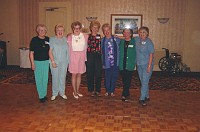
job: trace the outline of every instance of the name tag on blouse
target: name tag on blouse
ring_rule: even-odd
[[[45,44],[51,44],[49,42],[45,41]]]
[[[96,36],[96,39],[100,39],[100,36]]]
[[[128,45],[128,47],[133,48],[133,45]]]

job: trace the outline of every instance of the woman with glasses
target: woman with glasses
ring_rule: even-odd
[[[82,24],[78,21],[71,23],[71,26],[73,33],[68,36],[67,41],[68,39],[69,55],[69,69],[68,69],[71,74],[72,72],[72,86],[74,91],[73,94],[74,98],[78,99],[78,98],[83,96],[80,92],[79,90],[81,82],[81,74],[82,74],[86,72],[86,68],[85,61],[87,60],[86,53],[87,49],[87,45],[88,35],[85,34],[81,32]]]
[[[39,98],[41,103],[44,103],[47,99],[46,95],[47,95],[48,74],[49,72],[49,48],[50,50],[49,43],[49,37],[45,36],[47,32],[47,29],[45,25],[43,24],[38,24],[36,28],[37,36],[32,38],[31,42],[30,43],[30,53],[31,69],[34,70],[34,71],[36,86],[38,92]]]

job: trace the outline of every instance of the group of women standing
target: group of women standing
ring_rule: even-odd
[[[73,96],[77,99],[83,96],[79,90],[81,82],[81,74],[87,72],[87,76],[88,90],[92,96],[101,96],[101,89],[102,67],[104,70],[106,92],[104,96],[116,96],[114,94],[119,72],[121,73],[123,85],[122,101],[129,101],[127,99],[130,95],[129,90],[131,83],[133,72],[136,65],[141,83],[141,95],[139,101],[142,105],[146,105],[146,103],[149,99],[149,90],[148,85],[153,69],[153,59],[154,47],[152,41],[148,38],[149,30],[146,26],[139,29],[139,37],[132,38],[134,32],[130,29],[124,29],[123,32],[124,39],[121,39],[111,34],[111,27],[108,23],[102,24],[102,30],[104,37],[102,38],[99,32],[101,26],[98,21],[92,21],[89,28],[91,32],[89,35],[81,32],[82,24],[77,21],[72,23],[71,27],[73,32],[66,37],[64,35],[64,27],[59,24],[55,26],[55,36],[50,38],[45,36],[47,31],[45,25],[39,24],[36,28],[37,36],[32,39],[30,45],[30,53],[31,67],[34,71],[37,90],[38,92],[39,98],[42,103],[46,101],[49,65],[52,73],[52,95],[51,100],[55,100],[58,94],[64,99],[68,99],[65,93],[65,84],[67,69],[72,75]]]

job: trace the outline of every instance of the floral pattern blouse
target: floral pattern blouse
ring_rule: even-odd
[[[101,37],[98,33],[96,36],[92,36],[91,33],[88,38],[88,45],[87,52],[92,53],[101,53],[101,46],[100,48],[101,44]]]

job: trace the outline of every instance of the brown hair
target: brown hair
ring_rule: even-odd
[[[111,29],[111,27],[109,23],[104,23],[102,26],[102,30],[103,32],[104,28],[109,27],[107,28]]]
[[[89,28],[91,31],[92,27],[97,26],[98,28],[98,30],[101,26],[99,22],[100,21],[92,21],[90,24]]]
[[[36,27],[36,31],[37,35],[39,32],[39,28],[44,27],[44,28],[47,34],[47,29],[45,25],[43,24],[38,24]]]
[[[125,28],[124,30],[123,28],[123,34],[125,30],[129,30],[131,37],[132,39],[133,35],[133,30],[129,28]]]
[[[147,33],[147,38],[149,35],[149,28],[144,26],[143,26],[139,28],[139,32],[141,30],[145,30]]]
[[[63,28],[63,31],[65,31],[65,29],[63,25],[61,24],[57,24],[54,29],[55,33],[55,35],[58,28]]]
[[[78,25],[79,27],[80,25],[80,30],[82,28],[82,24],[78,21],[76,21],[72,23],[71,26],[71,27],[73,31],[74,27]]]

